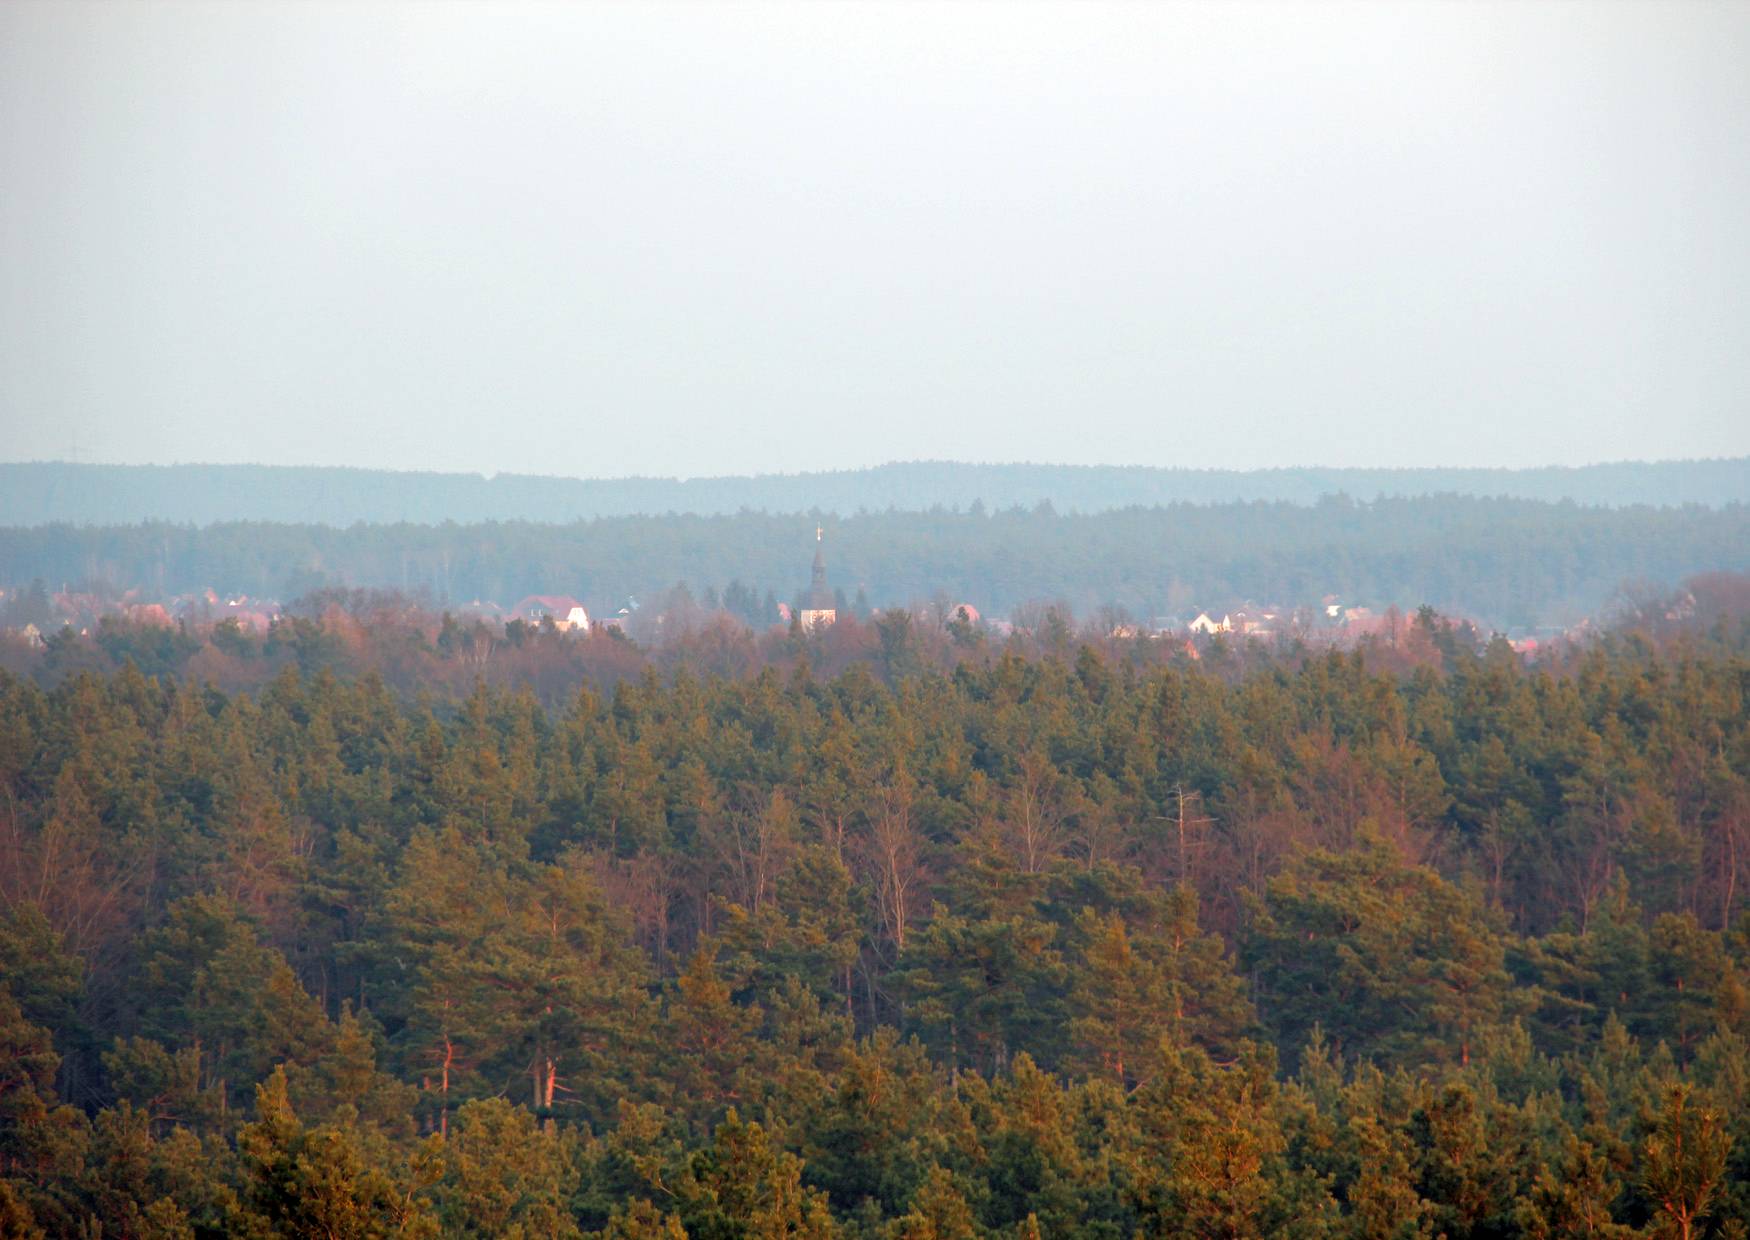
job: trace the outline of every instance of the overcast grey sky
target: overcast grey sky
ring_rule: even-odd
[[[1532,464],[1750,453],[1750,3],[1027,5],[39,4],[6,0],[0,17],[0,458],[305,463],[594,475],[793,471],[925,458],[1210,466]]]

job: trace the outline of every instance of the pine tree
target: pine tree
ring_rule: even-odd
[[[466,1102],[458,1111],[448,1137],[439,1144],[436,1157],[443,1176],[434,1189],[438,1214],[447,1232],[464,1235],[541,1237],[553,1240],[580,1235],[569,1208],[580,1181],[577,1142],[573,1129],[546,1130],[526,1108],[514,1107],[499,1097]]]
[[[681,1215],[688,1234],[698,1240],[729,1240],[730,1236],[752,1240],[830,1240],[840,1234],[820,1193],[802,1184],[802,1161],[776,1147],[760,1124],[743,1122],[733,1107],[717,1127],[711,1145],[693,1156],[685,1183],[680,1192],[683,1203]]]
[[[1717,1112],[1696,1096],[1691,1086],[1681,1084],[1670,1087],[1642,1149],[1642,1188],[1659,1212],[1656,1233],[1686,1240],[1699,1235],[1702,1222],[1707,1218],[1722,1184],[1730,1141]]]
[[[395,1236],[433,1236],[437,1233],[416,1170],[399,1184],[385,1168],[366,1159],[347,1127],[305,1128],[292,1109],[284,1073],[276,1070],[257,1090],[254,1121],[243,1127],[238,1136],[238,1150],[248,1184],[239,1228],[264,1228],[269,1235],[333,1237],[337,1240],[375,1240]]]

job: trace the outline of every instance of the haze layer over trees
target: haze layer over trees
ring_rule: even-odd
[[[264,521],[350,525],[356,522],[572,521],[598,517],[677,513],[721,516],[741,511],[853,513],[867,510],[1034,506],[1045,501],[1060,510],[1089,513],[1136,506],[1257,501],[1309,504],[1337,492],[1364,499],[1452,494],[1612,506],[1750,503],[1750,457],[1536,469],[1404,469],[1306,468],[1251,471],[906,461],[858,470],[749,477],[582,479],[503,474],[492,476],[330,468],[239,465],[116,466],[63,463],[0,463],[0,525]]]
[[[420,592],[440,606],[488,600],[508,605],[529,594],[562,593],[580,597],[600,614],[634,598],[649,601],[682,582],[699,598],[731,591],[786,600],[806,583],[816,521],[825,523],[831,582],[852,602],[901,607],[940,597],[1004,616],[1025,602],[1061,600],[1083,614],[1116,607],[1141,620],[1251,602],[1286,607],[1319,605],[1330,594],[1351,605],[1416,607],[1424,603],[1493,627],[1571,623],[1600,611],[1625,582],[1675,583],[1693,572],[1750,569],[1750,506],[1590,508],[1567,503],[1448,496],[1361,502],[1330,496],[1309,507],[1265,502],[1121,509],[1088,515],[1059,513],[1051,508],[873,513],[841,519],[807,514],[612,518],[566,524],[326,525],[243,524],[0,528],[0,561],[16,586],[39,578],[51,586],[87,584],[159,598],[204,590],[288,600],[320,587],[389,588]],[[761,627],[775,617],[763,613],[747,617]]]
[[[962,632],[948,663],[925,659],[904,625],[881,631],[871,657],[829,672],[809,641],[750,675],[645,674],[544,707],[532,694],[464,689],[288,666],[248,695],[122,669],[0,679],[0,1210],[8,1234],[183,1236],[1047,1237],[1214,1236],[1729,1236],[1750,1225],[1750,630],[1726,615],[1679,636],[1618,635],[1534,669],[1423,614],[1397,644],[1296,660],[1155,665],[1141,644],[1003,653]]]

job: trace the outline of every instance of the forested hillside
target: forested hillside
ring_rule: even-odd
[[[1693,572],[1750,569],[1750,506],[1609,509],[1529,501],[1445,496],[1361,503],[1331,496],[1309,508],[1283,503],[1185,504],[1074,516],[1050,508],[876,513],[825,520],[830,580],[853,603],[860,591],[873,606],[904,606],[941,596],[1001,616],[1027,601],[1062,600],[1081,613],[1116,606],[1141,619],[1251,601],[1294,608],[1335,595],[1351,605],[1416,607],[1425,604],[1496,627],[1570,623],[1597,613],[1626,582],[1674,583]],[[205,590],[286,600],[328,585],[421,591],[440,606],[488,599],[507,605],[530,593],[572,593],[600,613],[634,597],[649,601],[682,582],[699,598],[731,588],[788,601],[806,584],[816,516],[741,515],[633,517],[560,524],[298,525],[244,523],[0,529],[0,568],[15,586],[40,578],[52,588],[90,583],[158,598]]]
[[[1022,655],[972,643],[941,670],[884,630],[870,657],[831,670],[807,642],[750,675],[642,674],[544,706],[534,695],[348,673],[344,645],[245,694],[137,670],[0,678],[0,1233],[55,1236],[1236,1237],[1741,1236],[1750,1219],[1750,648],[1737,621],[1681,636],[1622,635],[1529,669],[1499,641],[1479,648],[1426,612],[1399,645],[1280,661],[1150,664],[1135,646]]]
[[[678,513],[719,516],[746,510],[780,513],[819,511],[847,516],[865,510],[1032,506],[1046,501],[1061,510],[1089,513],[1134,506],[1252,501],[1310,504],[1327,494],[1344,493],[1363,499],[1453,494],[1612,506],[1750,503],[1750,458],[1612,463],[1575,468],[1507,469],[1367,469],[1311,468],[1244,471],[1138,467],[904,462],[857,470],[733,477],[588,479],[249,465],[119,466],[54,462],[0,463],[0,525],[263,521],[350,525],[356,522],[571,521],[599,517]]]

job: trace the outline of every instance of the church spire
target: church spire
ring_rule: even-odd
[[[816,534],[817,547],[812,566],[811,582],[802,613],[803,628],[812,629],[820,625],[831,625],[836,619],[836,602],[834,594],[828,583],[824,555],[824,528],[817,523]]]

